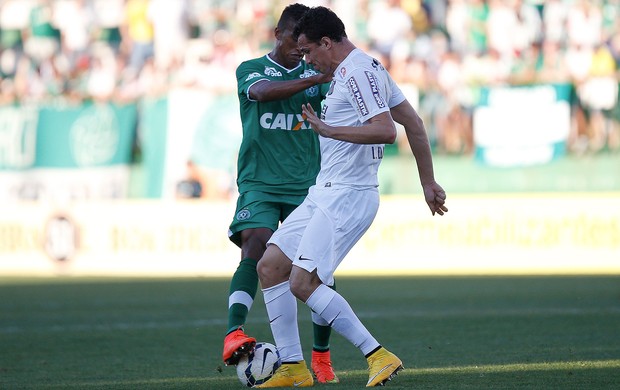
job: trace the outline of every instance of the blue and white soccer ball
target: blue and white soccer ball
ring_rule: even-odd
[[[238,363],[236,368],[238,377],[243,385],[251,387],[262,384],[271,378],[276,370],[280,367],[281,363],[280,355],[275,345],[264,342],[258,342],[255,346],[254,351],[248,355],[241,358]]]

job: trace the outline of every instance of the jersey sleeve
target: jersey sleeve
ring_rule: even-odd
[[[390,97],[388,103],[389,108],[393,108],[403,102],[407,98],[390,75],[387,71],[386,74],[388,79],[389,89],[391,92]]]
[[[345,84],[348,89],[348,98],[351,104],[355,109],[360,122],[364,123],[373,117],[381,113],[389,110],[389,101],[388,90],[376,73],[364,68],[358,68],[345,80]]]
[[[239,95],[244,95],[248,100],[252,100],[249,96],[249,90],[252,85],[259,81],[264,80],[270,79],[264,75],[264,66],[252,61],[246,61],[239,65],[236,71],[237,85]]]

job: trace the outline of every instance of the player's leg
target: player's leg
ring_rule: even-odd
[[[299,207],[295,209],[274,234],[270,240],[264,255],[260,260],[257,268],[272,332],[277,347],[283,363],[271,379],[258,387],[264,388],[273,387],[300,387],[311,386],[314,380],[304,361],[297,323],[297,301],[291,292],[288,280],[292,266],[291,259],[295,252],[306,225],[312,214],[312,207],[303,202]]]
[[[375,386],[383,384],[394,376],[403,368],[402,362],[398,357],[381,346],[357,317],[349,304],[339,293],[322,284],[308,298],[305,303],[326,320],[330,322],[335,330],[360,349],[366,358],[369,366],[369,378],[367,386]]]
[[[339,380],[334,371],[331,360],[330,347],[331,328],[327,322],[314,312],[311,312],[311,317],[313,324],[313,345],[311,357],[311,367],[316,379],[320,383],[339,383]],[[289,197],[290,203],[282,205],[282,220],[286,219],[295,208],[304,201],[305,197]],[[335,282],[330,288],[336,289]]]
[[[228,308],[228,327],[224,344],[223,359],[226,364],[236,364],[241,356],[250,352],[253,348],[256,342],[255,338],[246,335],[243,328],[256,295],[258,284],[258,275],[256,269],[257,263],[264,251],[264,247],[266,242],[272,234],[271,230],[266,228],[245,229],[241,233],[242,248],[242,258],[230,282]]]
[[[316,202],[321,204],[321,212],[316,212],[308,223],[299,244],[297,252],[293,258],[293,265],[290,276],[291,290],[296,297],[304,302],[336,330],[358,348],[367,358],[370,372],[368,386],[374,386],[383,384],[402,369],[402,362],[394,355],[383,348],[364,326],[344,297],[326,285],[333,282],[333,274],[344,257],[359,240],[371,225],[378,208],[378,192],[364,191],[351,191],[347,193],[340,192],[337,196],[327,190],[324,194],[316,194]]]
[[[252,350],[256,342],[255,338],[246,335],[243,328],[252,305],[258,288],[258,275],[256,269],[257,263],[264,253],[265,244],[277,227],[279,215],[279,211],[270,202],[270,195],[257,192],[251,192],[240,195],[237,204],[237,210],[229,231],[230,240],[241,247],[241,260],[238,267],[232,277],[230,283],[228,303],[228,326],[225,339],[222,359],[228,365],[237,363],[240,357]]]
[[[311,357],[311,367],[318,383],[339,383],[339,379],[335,373],[332,365],[329,340],[331,336],[331,327],[327,321],[317,314],[311,311],[313,327],[314,342]],[[335,283],[331,288],[335,289]]]
[[[310,308],[324,319],[329,322],[334,329],[362,351],[363,355],[368,355],[380,346],[377,341],[364,326],[354,312],[349,304],[340,294],[321,283],[317,275],[316,271],[310,272],[300,267],[294,266],[291,275],[290,282],[292,287],[292,291],[296,297],[305,302]]]
[[[261,388],[284,387],[307,387],[313,385],[313,378],[304,361],[297,322],[297,301],[291,292],[288,277],[290,273],[291,262],[276,245],[270,245],[259,263],[258,270],[270,325],[274,339],[282,360],[282,364],[276,371],[271,379],[257,387]]]

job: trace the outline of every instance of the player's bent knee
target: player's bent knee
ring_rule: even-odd
[[[288,280],[292,265],[291,261],[286,257],[280,249],[273,245],[268,247],[260,261],[258,262],[257,269],[262,288],[268,288]]]
[[[304,302],[308,301],[307,300],[321,283],[318,277],[315,272],[310,273],[305,270],[299,268],[295,268],[295,271],[291,273],[290,282],[290,289],[294,296]]]
[[[263,256],[257,265],[257,271],[259,278],[261,281],[261,283],[269,278],[270,273],[269,271],[270,267],[269,263],[269,259]]]
[[[296,278],[292,278],[291,280],[290,278],[290,288],[293,295],[297,298],[304,302],[307,300],[306,287],[302,281]]]

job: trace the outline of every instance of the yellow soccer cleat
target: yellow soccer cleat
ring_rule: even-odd
[[[366,387],[383,386],[388,381],[395,377],[399,371],[403,369],[402,361],[395,355],[382,347],[367,358],[369,374],[369,379]]]
[[[254,387],[259,388],[292,387],[312,387],[314,382],[312,375],[306,365],[305,361],[302,361],[294,363],[283,363],[269,380],[262,384]]]
[[[331,363],[330,351],[320,352],[312,350],[312,361],[311,366],[318,383],[339,383],[339,378],[336,376]]]

